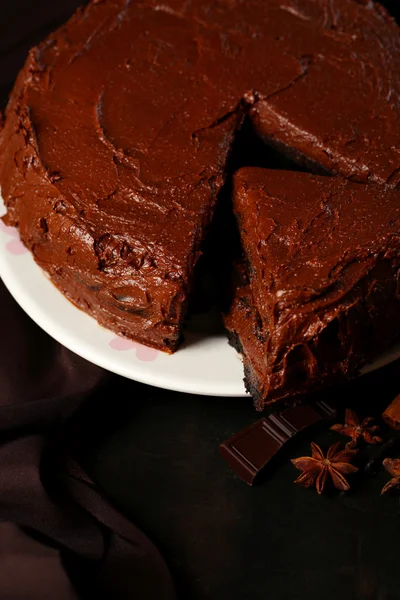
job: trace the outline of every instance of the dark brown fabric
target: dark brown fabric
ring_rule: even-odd
[[[71,448],[67,422],[82,403],[101,388],[110,377],[107,373],[74,355],[47,336],[25,315],[0,283],[0,330],[2,334],[0,370],[0,520],[4,522],[0,527],[0,597],[29,599],[94,597],[99,598],[129,598],[172,600],[175,594],[168,570],[157,550],[141,532],[113,508],[68,453]]]

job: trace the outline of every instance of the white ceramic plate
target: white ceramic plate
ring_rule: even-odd
[[[171,356],[119,337],[101,326],[91,317],[78,309],[59,292],[20,241],[17,229],[6,227],[0,219],[0,277],[17,302],[37,324],[60,343],[87,360],[119,375],[154,386],[188,393],[219,396],[245,396],[242,365],[239,355],[229,345],[223,333],[205,334],[204,330],[210,330],[209,321],[213,315],[206,315],[189,324],[188,330],[185,334],[186,342],[178,352]],[[400,343],[363,371],[371,371],[400,357]],[[0,216],[6,212],[0,197]]]

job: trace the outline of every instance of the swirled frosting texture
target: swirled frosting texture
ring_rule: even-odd
[[[70,299],[111,329],[142,342],[172,352],[179,341],[194,266],[219,190],[223,184],[228,152],[245,113],[249,113],[262,136],[299,156],[334,172],[361,179],[397,184],[400,162],[399,106],[397,101],[400,66],[398,29],[385,12],[367,1],[343,0],[167,0],[163,1],[94,0],[40,46],[32,50],[12,93],[0,142],[0,181],[7,208],[7,223],[19,226],[21,237],[39,263]]]

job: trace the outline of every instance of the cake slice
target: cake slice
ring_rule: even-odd
[[[394,191],[352,182],[339,178],[317,176],[306,173],[247,168],[237,172],[234,182],[234,207],[244,252],[247,277],[242,277],[236,288],[235,299],[225,321],[233,343],[243,354],[247,389],[252,393],[258,407],[282,398],[298,395],[356,374],[361,366],[392,343],[400,333],[400,194]]]

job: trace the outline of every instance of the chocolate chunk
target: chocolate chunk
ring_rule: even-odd
[[[386,424],[393,429],[400,430],[400,393],[386,409],[383,413],[382,417]]]
[[[312,405],[301,404],[272,414],[254,423],[233,436],[220,445],[220,451],[222,456],[241,479],[249,485],[253,485],[256,477],[283,446],[297,434],[321,421],[335,418],[336,412],[327,402],[318,402]]]

